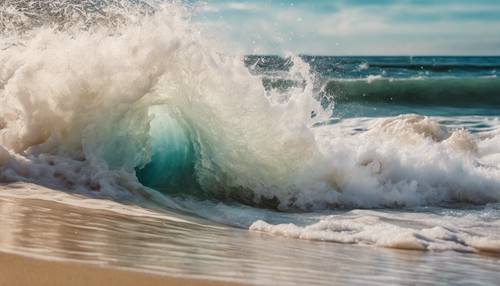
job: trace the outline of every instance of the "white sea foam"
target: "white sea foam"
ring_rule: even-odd
[[[481,251],[500,252],[500,240],[498,210],[491,207],[490,212],[496,214],[492,217],[488,213],[488,209],[479,211],[469,210],[460,211],[458,215],[452,212],[439,214],[428,210],[423,212],[379,211],[358,210],[329,216],[320,217],[317,222],[302,226],[293,223],[285,224],[270,224],[261,220],[257,221],[250,226],[249,230],[300,239],[326,241],[341,243],[361,244],[392,248],[416,250],[431,250],[435,251],[452,250],[463,252],[477,252]]]

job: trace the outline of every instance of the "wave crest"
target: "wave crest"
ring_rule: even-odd
[[[89,29],[99,27],[117,28],[132,22],[136,22],[144,16],[153,14],[159,8],[159,1],[149,0],[62,0],[51,1],[42,0],[4,0],[0,6],[0,33],[24,33],[40,27],[51,27],[61,31],[67,31],[70,29]]]

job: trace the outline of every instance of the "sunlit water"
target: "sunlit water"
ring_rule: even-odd
[[[26,197],[22,188],[32,188],[34,198],[38,188],[27,185],[18,185],[2,189],[0,196],[0,248],[4,251],[26,254],[51,259],[78,261],[174,276],[239,282],[260,285],[318,285],[355,284],[386,285],[390,284],[411,285],[442,285],[446,284],[463,285],[495,285],[500,277],[499,270],[500,256],[452,252],[429,252],[394,250],[364,246],[313,241],[306,241],[276,237],[212,223],[208,221],[191,217],[185,221],[167,213],[109,202],[63,195],[59,200],[71,203],[65,203]]]

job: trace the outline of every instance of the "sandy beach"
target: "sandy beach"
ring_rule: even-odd
[[[158,275],[115,269],[88,264],[70,262],[48,261],[14,254],[0,253],[0,286],[27,285],[51,286],[66,285],[81,286],[104,285],[112,286],[115,285],[125,286],[130,285],[167,285],[171,286],[180,285],[239,285],[233,283],[208,281],[176,278]]]

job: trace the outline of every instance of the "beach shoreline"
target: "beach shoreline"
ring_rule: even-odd
[[[81,286],[104,285],[111,286],[118,285],[122,286],[133,285],[166,285],[170,286],[183,285],[200,285],[204,286],[227,285],[242,285],[230,282],[202,280],[198,279],[180,278],[136,271],[131,271],[124,269],[118,269],[110,267],[77,262],[46,260],[33,257],[10,253],[0,252],[0,286],[11,286],[15,285],[20,286],[26,285],[51,286],[66,285]]]

